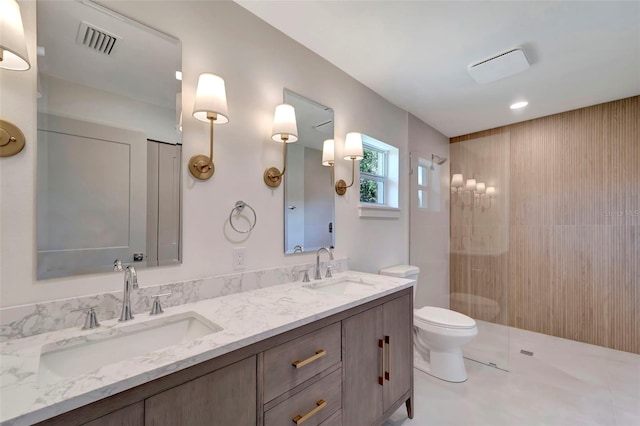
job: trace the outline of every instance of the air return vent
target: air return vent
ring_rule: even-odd
[[[524,71],[529,68],[529,63],[524,53],[521,49],[512,49],[468,66],[468,71],[472,78],[479,83],[488,83],[502,79]]]
[[[120,39],[120,37],[99,28],[89,23],[82,21],[80,25],[76,41],[76,43],[82,45],[102,54],[111,55],[114,51],[116,44]]]

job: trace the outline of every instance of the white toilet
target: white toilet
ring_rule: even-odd
[[[414,366],[424,372],[446,381],[453,382],[463,382],[467,380],[467,376],[461,350],[461,346],[469,342],[479,333],[475,322],[472,318],[457,312],[437,307],[427,306],[414,310]],[[419,268],[409,265],[399,265],[382,269],[378,272],[382,275],[418,280]],[[417,288],[417,284],[414,288],[414,302]]]

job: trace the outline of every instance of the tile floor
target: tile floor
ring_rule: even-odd
[[[415,369],[415,415],[413,420],[406,419],[406,411],[402,408],[384,425],[423,426],[458,425],[515,426],[541,425],[558,426],[595,425],[640,426],[640,355],[636,355],[512,328],[508,330],[509,342],[509,373],[468,359],[464,360],[469,378],[466,383],[454,384],[442,381]],[[520,348],[534,352],[533,356],[521,355]]]

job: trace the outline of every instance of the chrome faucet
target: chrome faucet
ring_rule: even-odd
[[[127,266],[125,270],[124,279],[124,292],[122,312],[119,321],[122,322],[130,320],[134,318],[131,308],[131,289],[138,289],[137,275],[134,266]]]
[[[316,267],[315,280],[319,280],[323,277],[321,277],[320,268],[320,255],[323,250],[327,252],[330,256],[330,260],[334,260],[333,254],[328,248],[325,247],[319,248],[316,253]]]

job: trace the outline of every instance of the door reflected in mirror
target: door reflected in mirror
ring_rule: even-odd
[[[286,254],[291,254],[315,251],[321,247],[333,247],[335,239],[334,220],[334,197],[335,193],[332,180],[332,168],[322,165],[323,141],[334,138],[334,114],[332,109],[308,99],[285,88],[284,93],[284,102],[293,105],[295,109],[298,131],[298,141],[288,145],[285,185],[284,211],[285,225],[284,245]]]
[[[117,259],[124,265],[133,264],[137,267],[173,264],[181,262],[181,133],[178,125],[181,112],[181,45],[179,40],[127,18],[90,1],[72,1],[38,0],[37,7],[38,80],[37,201],[37,279],[44,279],[111,271]]]

